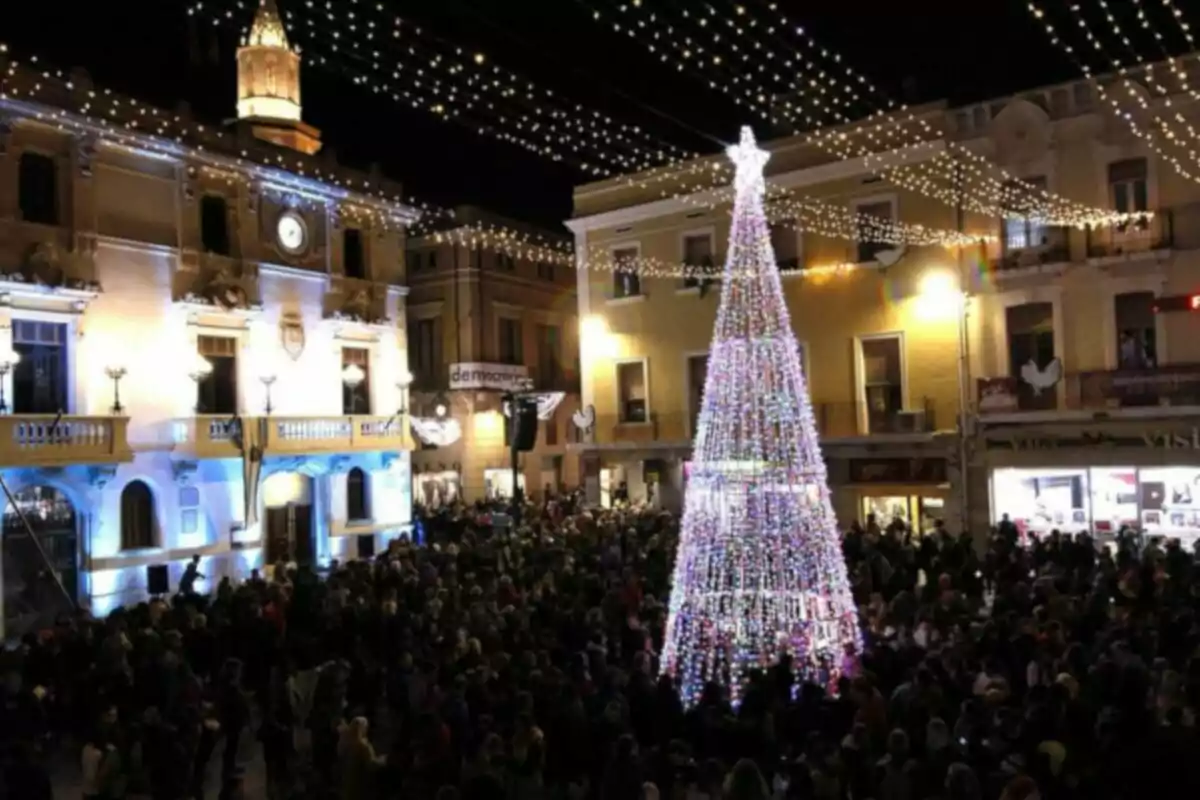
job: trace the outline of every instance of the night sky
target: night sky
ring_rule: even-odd
[[[619,0],[369,0],[379,2],[428,31],[476,51],[577,102],[643,126],[660,139],[693,150],[716,150],[718,140],[730,140],[749,115],[694,77],[660,65],[636,43],[597,24],[591,17],[595,7],[614,14]],[[1078,69],[1047,42],[1020,0],[985,0],[981,2],[843,0],[827,3],[779,0],[779,8],[896,99],[968,102],[1079,76]],[[377,160],[387,174],[404,182],[408,193],[444,205],[476,203],[513,216],[550,224],[570,216],[570,187],[583,181],[578,172],[392,102],[353,84],[345,68],[319,68],[306,63],[303,90],[306,121],[319,127],[345,163],[362,166]],[[169,108],[186,99],[198,118],[216,121],[234,116],[236,31],[205,22],[189,30],[186,0],[124,0],[102,3],[12,0],[22,13],[6,15],[0,35],[20,58],[36,53],[55,66],[85,66],[95,83]],[[666,17],[704,5],[693,0],[642,0]],[[766,0],[743,0],[748,12],[767,16]],[[315,0],[319,7],[328,1],[348,14],[357,5],[348,0]],[[236,0],[204,0],[209,9],[235,8]],[[712,0],[721,13],[734,14],[734,3]],[[301,0],[277,0],[304,13]]]

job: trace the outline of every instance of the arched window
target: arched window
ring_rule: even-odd
[[[153,495],[148,485],[138,479],[126,485],[121,494],[121,549],[127,550],[155,547],[155,509]]]
[[[367,482],[366,474],[361,468],[355,467],[350,470],[347,477],[347,521],[353,521],[366,520],[370,519],[368,505]]]

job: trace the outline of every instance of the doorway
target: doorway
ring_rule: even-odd
[[[376,551],[375,534],[368,534],[364,535],[360,535],[356,537],[356,550],[357,558],[361,560],[367,560],[373,558]]]
[[[12,639],[53,625],[55,618],[62,613],[69,613],[78,598],[78,530],[75,508],[62,492],[48,486],[33,486],[14,494],[15,505],[6,506],[2,521],[2,547],[4,626],[5,638]],[[23,513],[29,525],[27,529],[16,509]],[[37,540],[30,537],[30,529]]]
[[[262,490],[265,513],[264,559],[266,564],[273,564],[293,562],[299,565],[316,565],[316,553],[313,505],[313,479],[298,473],[278,473],[268,477],[264,482]]]

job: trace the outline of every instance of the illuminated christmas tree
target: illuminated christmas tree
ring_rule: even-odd
[[[675,565],[662,668],[674,676],[686,704],[694,705],[709,680],[724,684],[737,703],[748,672],[773,665],[785,654],[791,654],[797,678],[829,686],[856,667],[862,645],[857,613],[851,594],[811,406],[771,244],[764,208],[764,166],[770,155],[758,147],[748,126],[742,130],[740,143],[726,151],[736,167],[736,195],[722,289],[692,459],[688,467],[681,536]]]

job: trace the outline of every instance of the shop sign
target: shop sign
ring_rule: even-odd
[[[525,387],[528,380],[528,368],[523,365],[469,362],[451,364],[449,368],[449,390],[474,390],[517,391]]]
[[[1194,427],[1188,430],[1172,431],[1152,430],[1139,435],[1135,434],[1118,435],[1095,430],[1066,435],[1059,437],[1043,435],[1022,436],[1016,435],[1004,438],[989,438],[986,445],[991,449],[1030,450],[1043,450],[1069,448],[1085,448],[1118,447],[1152,449],[1180,449],[1200,451],[1200,428]]]
[[[1085,372],[1079,375],[1081,398],[1086,407],[1097,407],[1114,404],[1123,407],[1156,406],[1166,403],[1172,405],[1189,405],[1200,404],[1200,363],[1162,366],[1144,369],[1123,369],[1103,371]]]
[[[871,459],[849,459],[850,482],[857,484],[900,483],[923,483],[938,484],[947,482],[947,463],[945,458],[875,458]]]
[[[977,379],[977,398],[978,408],[981,413],[1001,413],[1019,411],[1018,382],[1016,378],[1008,377],[993,377]]]

